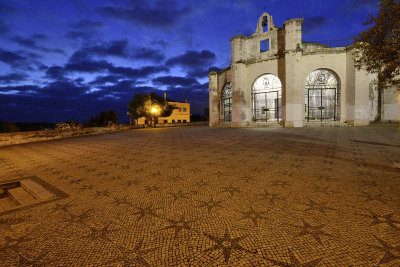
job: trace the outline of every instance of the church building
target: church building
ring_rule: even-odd
[[[378,96],[376,86],[376,75],[355,68],[352,47],[344,43],[328,44],[312,42],[306,42],[302,40],[302,18],[291,19],[284,22],[282,28],[275,26],[272,16],[264,12],[258,20],[256,31],[249,37],[241,35],[231,38],[231,66],[218,72],[209,72],[209,122],[210,126],[226,125],[239,127],[252,126],[270,126],[299,127],[317,125],[366,125],[375,120],[377,113]],[[400,94],[395,88],[384,89],[382,100],[382,121],[400,121]]]

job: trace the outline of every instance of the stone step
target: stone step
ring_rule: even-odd
[[[55,197],[55,195],[51,193],[43,187],[35,182],[29,179],[25,179],[20,181],[21,187],[24,189],[36,198],[41,200],[45,200],[50,199]]]
[[[307,122],[303,125],[306,127],[348,127],[351,125],[347,123],[335,122]]]
[[[18,203],[9,197],[3,197],[5,198],[0,198],[0,212],[11,210],[17,208],[18,206],[19,208]]]
[[[34,197],[22,188],[21,187],[17,187],[19,188],[16,188],[8,190],[8,195],[9,193],[10,198],[14,200],[21,205],[28,205],[36,203],[37,201]]]

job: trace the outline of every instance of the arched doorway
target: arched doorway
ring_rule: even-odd
[[[221,122],[226,123],[230,123],[232,119],[232,85],[229,81],[228,83],[226,83],[221,92],[221,100],[220,98],[221,104],[221,116],[220,118]]]
[[[310,73],[306,78],[305,93],[305,117],[307,121],[335,121],[339,120],[340,110],[340,96],[339,98],[340,91],[339,89],[340,85],[338,77],[333,71],[326,69],[317,69]]]
[[[264,74],[256,79],[253,85],[252,90],[252,107],[253,121],[258,122],[279,122],[281,118],[281,110],[282,90],[282,86],[280,81],[278,77],[272,74]]]

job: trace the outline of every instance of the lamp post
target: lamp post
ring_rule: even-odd
[[[155,118],[159,110],[158,110],[157,106],[153,106],[151,109],[152,116],[152,120],[154,120],[153,124],[155,128]]]

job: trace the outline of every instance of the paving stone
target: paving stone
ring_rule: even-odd
[[[53,198],[45,193],[58,195],[32,178],[22,182],[23,188],[45,201],[41,204],[0,214],[0,266],[126,266],[381,266],[400,266],[400,170],[396,163],[400,162],[400,134],[398,125],[383,124],[364,127],[279,128],[226,128],[146,129],[28,144],[0,147],[0,182],[19,178],[36,176],[48,184],[69,195],[64,198]],[[1,197],[0,209],[10,203]]]

